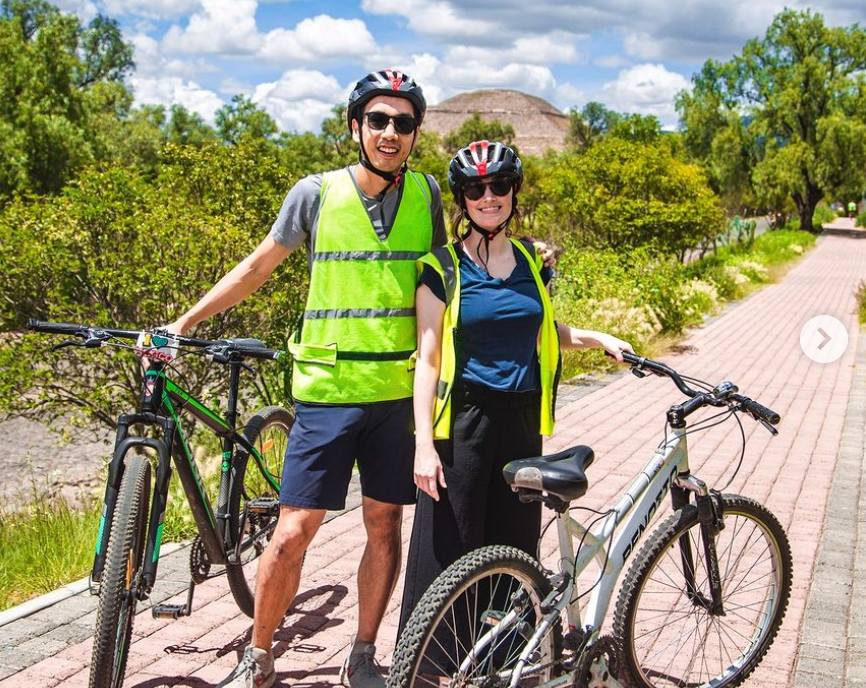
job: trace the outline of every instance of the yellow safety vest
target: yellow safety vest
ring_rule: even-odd
[[[292,393],[297,400],[310,403],[367,403],[411,397],[416,343],[415,297],[417,260],[430,250],[432,242],[431,192],[425,175],[407,171],[403,184],[396,218],[387,239],[382,240],[376,233],[348,169],[323,174],[318,227],[312,252],[312,266],[309,290],[302,323],[288,347],[294,359]]]
[[[460,280],[459,261],[453,243],[435,249],[418,260],[418,275],[427,264],[439,274],[445,287],[446,305],[443,320],[439,376],[434,407],[433,427],[435,439],[450,439],[452,422],[451,398],[457,371],[457,352],[456,339],[459,320],[460,296]],[[561,366],[560,346],[551,300],[540,273],[543,262],[530,243],[511,238],[512,242],[527,260],[536,283],[543,310],[543,318],[538,345],[541,392],[540,435],[551,436],[554,430],[555,398]]]

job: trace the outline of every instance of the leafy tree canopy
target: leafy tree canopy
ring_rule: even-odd
[[[216,128],[220,138],[226,143],[237,144],[244,138],[261,139],[273,139],[278,134],[279,129],[276,123],[270,115],[254,103],[249,97],[241,95],[234,95],[231,102],[218,110],[215,117]]]
[[[446,135],[443,140],[444,146],[449,155],[453,155],[461,148],[471,142],[480,140],[499,141],[511,146],[514,139],[515,133],[512,125],[496,120],[484,120],[479,114],[475,113],[465,120],[460,127]]]
[[[866,183],[866,110],[863,106],[866,87],[866,29],[857,26],[827,27],[821,15],[810,11],[785,10],[775,17],[763,38],[750,40],[739,55],[727,62],[707,61],[700,72],[693,77],[693,90],[680,94],[677,103],[684,128],[684,140],[689,152],[708,167],[713,184],[721,193],[741,198],[752,196],[760,203],[779,210],[787,198],[797,207],[801,228],[811,230],[813,211],[825,194],[862,194]]]

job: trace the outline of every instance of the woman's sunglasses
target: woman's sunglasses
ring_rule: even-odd
[[[407,135],[413,133],[417,127],[416,120],[412,115],[402,114],[394,116],[390,116],[382,112],[376,111],[365,113],[365,118],[370,129],[374,131],[381,131],[385,130],[390,122],[393,122],[394,128],[397,133],[403,135]]]
[[[476,201],[482,198],[485,192],[485,187],[489,187],[491,192],[498,197],[506,196],[513,189],[513,179],[507,178],[496,178],[492,180],[483,182],[471,182],[466,184],[463,188],[463,194],[468,200]]]

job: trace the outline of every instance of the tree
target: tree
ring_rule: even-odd
[[[216,129],[221,139],[225,142],[231,144],[238,144],[243,138],[262,139],[271,139],[276,136],[279,130],[274,119],[249,98],[243,95],[234,95],[231,102],[218,110],[215,117]]]
[[[444,146],[449,155],[453,155],[471,142],[480,140],[499,141],[511,146],[515,135],[512,125],[496,120],[484,120],[478,113],[474,113],[469,117],[459,127],[446,135],[443,141]]]
[[[866,111],[862,106],[866,77],[866,31],[856,25],[849,27],[827,27],[819,13],[786,10],[776,16],[762,39],[749,40],[740,54],[724,64],[709,60],[693,78],[693,90],[679,95],[677,105],[684,125],[686,144],[691,153],[713,171],[714,181],[722,189],[746,179],[758,201],[777,206],[783,196],[791,199],[796,207],[802,229],[813,230],[812,212],[824,195],[864,186]]]
[[[661,123],[654,115],[624,114],[609,128],[609,135],[624,140],[645,143],[652,143],[658,141],[662,135]]]
[[[163,127],[166,140],[171,143],[178,144],[185,144],[200,146],[209,141],[214,141],[217,135],[214,129],[204,121],[199,114],[188,110],[180,104],[173,104],[170,109],[170,115]]]
[[[150,179],[135,169],[117,165],[103,171],[89,168],[59,194],[36,203],[14,200],[0,214],[0,329],[5,333],[0,348],[0,412],[40,418],[43,422],[75,412],[79,419],[112,427],[118,413],[135,407],[141,381],[141,363],[127,352],[66,349],[57,355],[50,352],[51,341],[40,335],[19,334],[27,316],[134,329],[168,323],[189,306],[266,235],[286,190],[294,180],[281,167],[277,147],[250,140],[233,147],[210,143],[200,147],[166,145],[158,176]],[[201,325],[196,333],[203,337],[256,336],[281,349],[302,310],[308,281],[305,255],[301,251],[289,258],[255,296]],[[225,368],[190,355],[178,361],[184,387],[209,399],[224,392],[227,379]],[[269,391],[260,383],[260,397],[285,400],[288,390],[279,365],[261,366]]]
[[[61,13],[44,0],[4,0],[0,9],[0,163],[0,203],[17,194],[34,193],[38,194],[55,193],[82,168],[95,160],[105,160],[107,141],[119,142],[123,138],[109,133],[118,126],[105,118],[119,119],[128,115],[131,98],[122,85],[123,76],[132,68],[131,47],[123,41],[116,23],[103,17],[96,17],[85,30],[75,16]]]
[[[583,150],[563,153],[548,161],[545,173],[539,183],[541,196],[546,201],[538,210],[540,224],[546,229],[546,234],[562,245],[587,245],[600,248],[622,249],[646,246],[657,252],[677,255],[681,259],[688,250],[714,238],[724,230],[723,213],[700,167],[677,160],[663,141],[651,144],[628,141],[610,136]]]
[[[134,69],[132,45],[124,41],[117,21],[98,14],[81,34],[79,41],[81,67],[78,73],[77,82],[80,87],[86,87],[101,81],[113,81],[122,82],[127,74]]]
[[[584,147],[589,146],[613,128],[622,117],[619,113],[611,110],[601,103],[596,101],[590,101],[579,111],[573,109],[569,112],[570,124],[568,139],[570,144]]]
[[[342,104],[332,107],[332,115],[323,121],[321,127],[321,137],[328,145],[332,146],[337,157],[342,158],[350,155],[354,156],[356,152],[356,147],[353,141],[347,125],[346,112],[347,109],[345,105]]]

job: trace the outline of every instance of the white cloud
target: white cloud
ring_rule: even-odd
[[[110,16],[116,16],[131,15],[153,19],[167,19],[180,17],[199,8],[201,4],[200,0],[103,0],[105,9]]]
[[[140,77],[154,77],[177,76],[187,78],[193,78],[201,74],[216,71],[213,66],[201,60],[184,60],[167,58],[162,52],[160,45],[156,40],[145,34],[135,34],[128,39],[134,50],[134,60],[136,64],[136,75]]]
[[[675,97],[678,92],[689,87],[689,81],[681,74],[669,71],[662,64],[642,64],[620,72],[616,80],[606,83],[602,88],[598,99],[613,109],[626,112],[654,115],[666,126],[673,126],[677,121],[674,104]]]
[[[203,88],[193,81],[186,81],[179,77],[141,77],[135,76],[130,80],[135,96],[136,104],[161,104],[167,106],[177,103],[196,113],[200,114],[206,121],[213,123],[215,111],[224,105],[223,101],[213,92]]]
[[[75,14],[84,22],[86,23],[93,19],[98,13],[98,9],[92,0],[54,0],[53,4],[59,9],[64,12]]]
[[[630,65],[630,61],[622,55],[611,54],[595,58],[591,61],[594,65],[605,68],[622,68]]]
[[[256,0],[201,0],[202,9],[191,16],[185,29],[173,24],[162,40],[164,48],[172,52],[199,53],[212,53],[228,55],[247,54],[255,53],[261,47],[262,39],[256,27],[255,13],[257,6]]]
[[[457,45],[449,47],[445,52],[445,58],[448,63],[467,62],[474,62],[492,65],[500,65],[510,63],[536,64],[543,65],[574,63],[585,58],[575,45],[577,36],[564,32],[553,32],[549,34],[517,38],[510,46],[492,47],[473,45]]]
[[[584,91],[578,87],[570,83],[562,83],[556,87],[555,96],[555,103],[564,111],[576,106],[577,103],[585,101],[586,97]]]
[[[301,20],[293,30],[279,29],[272,30],[265,36],[260,53],[262,57],[276,61],[306,61],[322,58],[345,56],[361,56],[376,50],[376,44],[365,23],[359,19],[348,19],[334,18],[325,14]]]
[[[285,131],[318,131],[323,119],[330,115],[333,106],[345,100],[349,90],[341,86],[334,77],[315,70],[297,69],[286,71],[278,81],[259,84],[253,92],[252,100],[266,110]]]
[[[395,14],[406,18],[411,29],[419,34],[443,39],[456,38],[483,38],[495,30],[496,24],[484,17],[473,19],[459,14],[449,2],[418,0],[362,0],[361,6],[364,11],[376,14]]]

